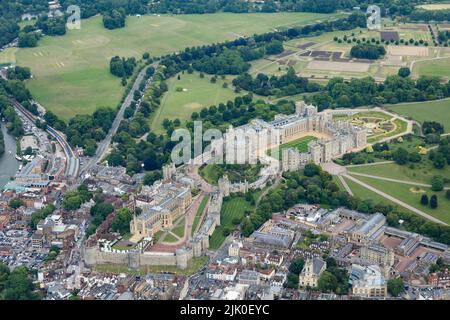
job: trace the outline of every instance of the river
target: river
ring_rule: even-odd
[[[19,168],[20,162],[15,159],[16,149],[16,142],[13,136],[9,135],[7,132],[6,127],[4,122],[0,121],[0,126],[4,137],[5,145],[5,151],[0,157],[0,188],[2,188],[9,180],[10,182],[10,177],[14,176]],[[11,151],[11,153],[8,152]]]

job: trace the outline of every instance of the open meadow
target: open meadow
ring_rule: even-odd
[[[444,128],[447,133],[450,132],[450,98],[445,100],[434,101],[414,103],[409,103],[394,105],[390,105],[386,108],[391,111],[408,117],[421,123],[425,121],[436,121],[444,125]]]
[[[206,15],[181,15],[177,16],[165,15],[160,16],[152,15],[137,17],[127,17],[126,28],[111,30],[104,29],[100,15],[82,21],[80,30],[69,30],[66,35],[59,37],[46,36],[40,40],[38,47],[20,49],[15,52],[0,53],[0,60],[16,61],[17,65],[30,67],[34,77],[27,84],[33,95],[44,107],[66,120],[75,115],[91,113],[99,106],[116,106],[124,91],[119,79],[109,74],[109,60],[115,55],[140,58],[145,51],[155,56],[176,52],[190,46],[199,46],[237,38],[242,36],[271,31],[276,28],[308,24],[336,16],[312,13],[237,14],[221,13]]]
[[[216,83],[210,83],[211,76],[206,74],[204,78],[200,78],[199,73],[189,74],[180,74],[180,80],[175,77],[170,78],[167,82],[168,90],[164,95],[160,106],[151,119],[151,128],[156,133],[160,133],[164,132],[162,124],[164,119],[174,120],[178,118],[182,124],[190,118],[193,112],[198,112],[203,108],[218,104],[229,100],[233,100],[237,95],[231,87],[232,77],[229,76],[224,79],[218,77]],[[230,86],[223,88],[224,82]]]

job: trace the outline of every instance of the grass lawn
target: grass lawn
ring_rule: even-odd
[[[203,256],[199,257],[193,258],[192,259],[188,261],[187,268],[185,269],[180,269],[175,266],[149,266],[146,268],[147,272],[158,273],[165,272],[174,273],[181,276],[188,276],[192,275],[197,272],[204,266],[208,263],[209,259],[207,256]]]
[[[155,243],[157,243],[160,239],[163,234],[163,231],[161,230],[157,232],[156,232],[153,237],[154,244]]]
[[[280,146],[272,149],[268,151],[269,155],[277,159],[278,159],[284,149],[294,148],[295,149],[302,153],[308,152],[308,145],[311,141],[315,141],[319,139],[313,136],[306,136],[299,139],[283,144]]]
[[[445,177],[450,177],[450,167],[448,166],[444,169],[437,169],[432,166],[428,159],[423,159],[421,163],[415,164],[415,168],[411,168],[407,165],[401,166],[395,163],[384,164],[369,166],[347,168],[349,172],[354,172],[389,178],[421,183],[430,184],[433,176],[437,175],[441,175]]]
[[[441,77],[445,79],[450,79],[450,58],[445,58],[447,59],[442,59],[426,61],[417,62],[414,66],[413,71],[414,76],[436,76]]]
[[[0,53],[0,66],[3,65],[15,64],[16,62],[15,53],[20,49],[13,47],[15,48],[8,48],[4,50],[4,51]]]
[[[417,7],[426,10],[446,10],[450,9],[450,3],[438,3],[434,4],[426,4],[415,6]]]
[[[387,183],[385,181],[369,178],[357,176],[357,179],[370,185],[406,203],[447,223],[450,223],[450,201],[445,198],[445,191],[437,192],[432,191],[430,188],[420,188],[420,191],[415,191],[413,186],[391,182]],[[421,195],[425,193],[431,198],[431,195],[436,194],[438,198],[438,208],[432,209],[428,206],[424,206],[420,204]]]
[[[66,120],[76,114],[92,113],[99,106],[116,106],[124,90],[120,83],[120,79],[109,74],[109,59],[116,55],[127,57],[133,56],[140,58],[145,51],[154,56],[158,56],[178,51],[190,46],[200,46],[238,38],[242,35],[249,35],[271,31],[284,26],[310,24],[316,21],[341,16],[341,14],[330,15],[311,13],[282,13],[269,14],[237,14],[225,13],[198,15],[166,15],[158,16],[148,15],[140,17],[127,17],[125,28],[108,30],[103,27],[102,17],[96,16],[82,21],[80,30],[69,30],[66,35],[59,37],[45,36],[36,48],[20,48],[14,56],[18,65],[30,67],[35,78],[27,82],[34,97],[46,108]],[[4,51],[0,56],[0,60],[6,60]]]
[[[165,242],[171,243],[176,242],[180,239],[177,239],[176,237],[169,233],[168,232],[162,241]]]
[[[186,269],[180,269],[175,266],[152,266],[142,267],[138,270],[130,269],[126,266],[122,265],[107,264],[103,265],[97,265],[92,269],[96,272],[103,273],[107,273],[118,274],[123,273],[131,275],[139,275],[143,276],[149,273],[158,273],[163,272],[174,273],[181,276],[189,276],[195,273],[203,267],[209,260],[209,258],[205,256],[189,259]]]
[[[402,211],[407,212],[414,214],[414,213],[405,208],[399,206],[395,203],[377,194],[350,180],[344,177],[344,179],[352,191],[355,197],[358,197],[363,200],[368,200],[366,199],[373,200],[375,204],[376,203],[382,203],[387,205],[391,205],[398,208]],[[359,179],[359,177],[355,175],[355,178]]]
[[[191,235],[194,235],[196,229],[198,225],[203,214],[203,212],[210,197],[208,194],[207,196],[203,197],[203,198],[200,204],[192,225]]]
[[[172,233],[173,233],[179,237],[179,238],[183,238],[184,237],[185,225],[185,219],[183,218],[181,222],[174,228],[172,229]]]
[[[228,75],[224,80],[219,76],[215,84],[210,82],[212,75],[205,75],[205,78],[200,78],[199,73],[189,74],[180,74],[180,80],[175,77],[170,78],[167,82],[168,86],[168,92],[166,92],[156,113],[152,119],[151,128],[156,133],[160,133],[164,132],[162,125],[164,119],[168,119],[173,120],[177,118],[181,120],[182,124],[189,119],[193,112],[199,112],[202,108],[207,107],[232,100],[237,96],[231,87],[232,77]],[[223,88],[223,83],[228,83],[229,88]],[[187,90],[179,92],[177,88]]]
[[[246,210],[253,210],[251,204],[241,197],[235,197],[224,200],[221,213],[221,226],[217,227],[212,235],[210,239],[210,249],[217,250],[222,244],[226,237],[223,233],[226,228],[231,230],[235,228],[232,222],[234,218],[242,219]]]
[[[433,101],[421,103],[408,103],[404,104],[392,105],[386,106],[389,110],[406,116],[411,118],[421,123],[425,121],[436,121],[444,125],[446,132],[450,132],[450,99],[445,100]]]

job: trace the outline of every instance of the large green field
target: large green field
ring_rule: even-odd
[[[231,87],[232,78],[227,76],[224,80],[219,76],[216,83],[210,83],[211,76],[206,75],[205,78],[200,78],[199,73],[187,74],[180,74],[180,81],[176,76],[167,81],[168,87],[168,92],[166,92],[161,102],[161,105],[152,119],[151,129],[158,134],[163,132],[162,122],[165,118],[172,120],[179,118],[183,123],[188,120],[193,112],[197,112],[206,107],[230,100],[233,100],[237,96]],[[224,82],[231,86],[227,88],[223,87]],[[177,91],[177,88],[182,89],[182,91]]]
[[[417,103],[411,103],[395,105],[388,106],[387,108],[392,111],[409,117],[419,122],[430,121],[436,121],[444,125],[446,132],[450,132],[450,99],[445,100]]]
[[[413,70],[413,74],[416,76],[436,76],[441,77],[444,79],[450,79],[450,58],[445,58],[443,59],[438,59],[434,60],[422,61],[415,63]]]
[[[349,172],[353,172],[388,178],[401,180],[419,183],[430,184],[433,176],[438,175],[446,177],[450,177],[450,167],[448,166],[444,169],[435,169],[427,159],[423,159],[420,164],[416,164],[411,169],[408,165],[403,166],[393,163],[347,168]]]
[[[250,203],[241,197],[233,197],[235,198],[226,199],[223,203],[221,214],[221,226],[216,228],[210,239],[210,248],[213,250],[219,249],[226,237],[223,233],[225,229],[233,230],[235,228],[232,222],[234,218],[242,219],[246,210],[252,210],[253,208]]]
[[[400,200],[405,202],[414,207],[439,219],[450,224],[450,200],[446,199],[445,195],[445,191],[437,192],[432,191],[430,188],[422,188],[416,189],[412,186],[393,182],[386,183],[386,181],[357,176],[357,179],[370,185]],[[438,208],[432,209],[428,206],[424,206],[420,204],[420,201],[422,194],[427,194],[429,198],[432,194],[436,194],[438,198]]]
[[[238,14],[222,13],[206,15],[184,15],[172,16],[168,15],[156,16],[128,17],[125,29],[108,30],[103,27],[101,17],[97,16],[82,21],[80,30],[69,30],[66,35],[59,37],[46,36],[40,40],[38,47],[20,49],[7,59],[0,52],[0,60],[15,60],[18,65],[30,67],[35,78],[27,82],[34,97],[47,109],[56,112],[62,119],[67,119],[76,114],[90,113],[100,106],[116,106],[125,89],[120,85],[120,80],[109,74],[109,59],[115,55],[140,57],[143,53],[148,51],[154,56],[176,52],[190,46],[199,46],[237,38],[243,35],[250,35],[292,25],[302,25],[336,16],[311,13]],[[11,55],[10,51],[5,54]]]

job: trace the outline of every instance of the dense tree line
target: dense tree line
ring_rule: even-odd
[[[384,46],[370,44],[366,43],[361,43],[363,44],[358,44],[352,47],[350,53],[350,55],[354,58],[364,59],[368,59],[373,60],[378,59],[386,54],[386,50],[385,50]]]
[[[0,263],[0,300],[39,300],[40,298],[39,294],[35,291],[36,289],[32,279],[32,275],[26,267],[20,266],[11,271],[4,263]]]
[[[0,0],[0,47],[1,47],[11,42],[19,36],[20,26],[19,28],[18,22],[20,19],[22,14],[27,13],[40,13],[48,10],[48,2],[45,0]]]
[[[73,146],[83,147],[85,155],[92,156],[95,154],[97,147],[97,143],[105,138],[112,126],[116,113],[112,108],[99,108],[91,115],[77,115],[69,121],[68,125],[65,131],[69,143]]]
[[[150,12],[157,13],[190,14],[201,14],[212,13],[221,11],[226,12],[242,13],[253,12],[277,12],[281,11],[302,12],[332,13],[338,10],[351,10],[355,7],[360,7],[364,12],[370,4],[377,4],[381,9],[383,17],[388,13],[392,16],[408,16],[414,11],[417,4],[427,2],[423,0],[325,0],[282,0],[278,1],[272,0],[267,0],[262,3],[242,0],[161,0],[150,3]]]
[[[435,21],[439,22],[444,21],[450,21],[450,10],[431,10],[417,9],[413,11],[412,11],[409,17],[413,21],[427,21],[425,22]]]
[[[17,114],[14,108],[11,104],[8,96],[16,94],[19,98],[23,98],[23,95],[27,96],[30,93],[24,87],[23,83],[17,80],[7,81],[0,78],[0,116],[6,120],[6,128],[10,134],[16,137],[20,137],[24,132],[23,128],[23,124],[20,118]]]
[[[21,81],[29,79],[31,76],[31,72],[30,68],[26,67],[15,66],[14,68],[9,68],[7,72],[7,78],[10,80],[19,80]]]
[[[254,79],[250,74],[246,73],[237,77],[233,81],[234,86],[253,93],[264,96],[268,96],[273,95],[279,97],[294,95],[309,92],[317,92],[322,88],[317,83],[311,82],[306,78],[296,75],[295,71],[291,66],[286,74],[281,76],[276,76],[274,75],[270,76],[260,73]]]
[[[264,74],[259,74],[254,78],[248,74],[244,74],[238,77],[233,81],[233,85],[245,90],[264,96],[273,95],[279,97],[306,92],[319,92],[313,95],[305,97],[306,101],[318,106],[319,110],[328,108],[357,107],[367,105],[381,105],[386,103],[395,104],[403,102],[425,101],[445,98],[450,96],[450,82],[442,84],[440,79],[436,77],[429,77],[423,76],[416,80],[396,75],[387,77],[383,83],[377,84],[373,78],[369,77],[347,81],[342,78],[333,78],[329,80],[328,84],[322,85],[315,83],[311,83],[306,79],[296,75],[292,68],[284,75],[279,77],[275,76],[270,77]]]
[[[41,15],[35,25],[36,28],[41,29],[44,34],[54,36],[60,36],[66,34],[66,20],[64,16],[58,17],[49,17],[46,15]]]
[[[93,16],[97,14],[103,14],[106,12],[110,12],[114,10],[120,9],[124,10],[125,14],[129,15],[140,14],[144,14],[148,12],[148,0],[104,0],[100,1],[96,0],[60,0],[61,5],[63,6],[64,10],[69,6],[74,4],[79,6],[81,11],[81,15],[82,19],[88,18]]]
[[[126,18],[126,14],[124,9],[122,8],[118,8],[120,9],[114,9],[108,12],[103,13],[103,23],[104,27],[110,30],[125,27]]]

